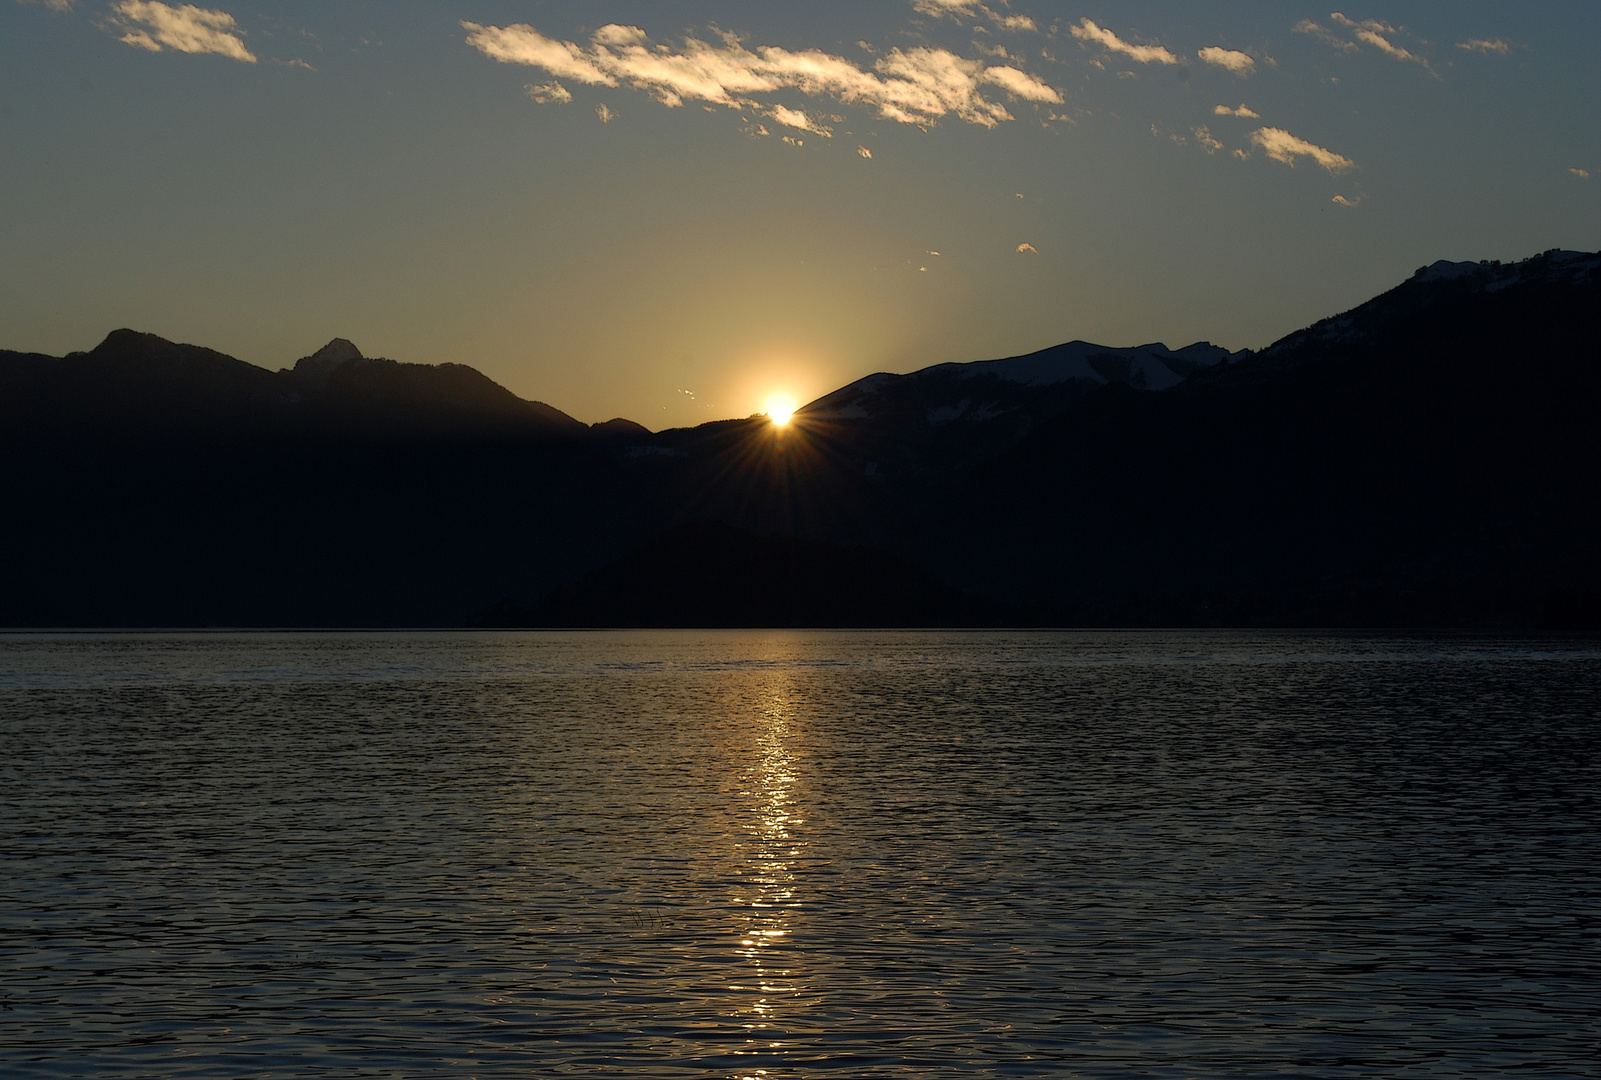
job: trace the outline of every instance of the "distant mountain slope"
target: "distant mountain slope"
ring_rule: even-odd
[[[1044,601],[1073,623],[1523,625],[1572,621],[1601,601],[1601,256],[1557,252],[1518,264],[1439,264],[1367,304],[1293,335],[1245,362],[1213,369],[1160,396],[1109,385],[1058,416],[1006,454],[982,466],[913,532],[924,562],[944,568],[953,580],[991,594]]]
[[[92,351],[59,358],[0,352],[0,418],[11,432],[30,431],[37,438],[76,430],[102,437],[113,434],[155,437],[302,438],[310,436],[405,436],[574,437],[588,430],[586,425],[543,403],[524,401],[470,367],[451,364],[434,366],[365,359],[350,341],[336,340],[292,369],[272,372],[208,349],[173,343],[153,335],[118,329]]]
[[[759,417],[654,433],[622,419],[589,428],[540,403],[522,401],[470,368],[370,361],[344,340],[278,373],[128,330],[66,359],[0,352],[0,625],[451,625],[509,598],[511,611],[555,594],[627,622],[647,611],[692,611],[695,589],[717,600],[720,621],[747,623],[780,616],[756,603],[765,568],[808,567],[781,580],[817,598],[879,597],[871,602],[891,611],[887,582],[922,582],[901,597],[966,589],[1004,604],[1036,606],[1065,624],[1601,626],[1601,256],[1557,251],[1509,265],[1436,264],[1377,298],[1252,354],[1070,344],[1025,357],[870,377],[823,397],[779,429]],[[694,531],[707,521],[734,528],[737,542]],[[692,566],[702,587],[672,579],[673,567]],[[616,603],[642,594],[625,619]]]
[[[426,365],[363,357],[353,343],[337,338],[316,353],[297,362],[292,370],[284,372],[294,384],[320,399],[318,403],[328,413],[363,422],[414,431],[420,428],[481,426],[493,429],[529,428],[570,436],[583,433],[587,426],[547,404],[521,399],[473,368],[457,364]]]
[[[1176,351],[1159,344],[1114,349],[1079,340],[1029,354],[1000,360],[941,364],[903,375],[882,373],[868,376],[800,408],[795,420],[828,440],[835,454],[848,457],[854,465],[877,480],[938,486],[956,478],[977,462],[1007,450],[1039,425],[1095,389],[1108,384],[1124,384],[1143,390],[1167,390],[1199,371],[1230,361],[1229,351],[1203,342]]]

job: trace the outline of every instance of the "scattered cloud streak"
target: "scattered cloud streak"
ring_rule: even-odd
[[[1139,63],[1158,63],[1166,65],[1174,65],[1180,62],[1178,57],[1162,46],[1133,45],[1125,41],[1112,31],[1100,26],[1088,18],[1083,18],[1080,23],[1069,28],[1072,36],[1081,41],[1097,43],[1109,51],[1126,56]]]
[[[1401,32],[1393,25],[1372,19],[1356,21],[1335,10],[1329,14],[1330,20],[1350,34],[1354,41],[1343,38],[1312,20],[1304,19],[1292,28],[1296,32],[1307,34],[1324,43],[1345,52],[1356,52],[1360,50],[1360,43],[1364,43],[1399,61],[1415,63],[1435,74],[1428,60],[1397,44],[1391,39]]]
[[[124,43],[158,53],[165,48],[192,54],[215,54],[250,63],[257,63],[257,58],[244,46],[235,18],[224,11],[203,9],[193,5],[170,6],[157,0],[123,0],[112,7],[116,26],[125,31],[121,39]]]
[[[1591,178],[1591,173],[1584,168],[1574,167],[1567,170],[1572,174],[1581,179],[1587,180]]]
[[[830,139],[833,135],[832,129],[815,120],[803,111],[780,105],[765,113],[778,123],[788,127],[817,134]]]
[[[1037,77],[1010,65],[987,65],[939,48],[892,49],[866,69],[847,59],[818,50],[792,51],[768,45],[749,50],[737,36],[723,33],[720,44],[687,37],[681,48],[653,44],[640,28],[611,24],[596,31],[587,47],[547,37],[526,23],[497,28],[464,21],[468,44],[495,61],[540,67],[555,77],[589,85],[638,88],[669,108],[695,101],[755,111],[791,126],[799,126],[777,116],[780,110],[793,119],[805,113],[764,99],[783,90],[873,108],[885,119],[928,126],[950,115],[988,128],[1014,118],[1004,105],[984,92],[993,87],[1016,100],[1061,104],[1061,93]],[[805,130],[827,134],[814,120]]]
[[[1333,12],[1330,16],[1331,20],[1351,31],[1357,39],[1370,45],[1397,60],[1418,63],[1427,68],[1429,63],[1408,50],[1393,43],[1386,35],[1394,35],[1398,32],[1394,26],[1375,20],[1353,21],[1339,12]]]
[[[1018,245],[1015,251],[1020,254],[1038,254],[1038,250],[1031,244],[1026,242]]]
[[[1263,127],[1252,133],[1249,140],[1259,148],[1271,159],[1295,167],[1298,158],[1309,158],[1333,174],[1352,169],[1356,165],[1351,159],[1297,137],[1280,128]]]
[[[985,17],[1002,29],[1017,32],[1038,32],[1038,26],[1031,17],[1024,15],[1015,15],[998,12],[979,0],[911,0],[911,7],[921,14],[937,18],[944,17]]]
[[[1257,119],[1261,116],[1244,103],[1235,108],[1220,104],[1214,108],[1214,115],[1223,116],[1230,116],[1251,119]]]
[[[1303,19],[1292,28],[1293,32],[1305,34],[1310,36],[1326,45],[1344,52],[1354,52],[1359,51],[1358,46],[1353,42],[1338,37],[1320,24],[1310,19]]]
[[[1477,52],[1488,55],[1497,55],[1504,56],[1508,55],[1511,49],[1511,43],[1503,39],[1471,39],[1467,41],[1457,43],[1456,48],[1463,50]]]
[[[58,12],[69,12],[73,7],[76,0],[18,0],[19,3],[36,5],[45,7],[50,10]]]
[[[1223,68],[1241,77],[1249,76],[1256,70],[1256,62],[1254,58],[1243,52],[1225,49],[1217,46],[1209,46],[1198,51],[1197,55],[1203,62]]]
[[[525,90],[533,100],[541,104],[558,103],[563,104],[571,102],[572,94],[558,80],[543,84],[526,84]]]

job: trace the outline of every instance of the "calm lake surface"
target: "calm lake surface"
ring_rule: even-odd
[[[644,633],[0,636],[0,1065],[5,1076],[405,1077],[1597,1076],[1601,1050],[1601,640],[1274,634],[654,632]]]

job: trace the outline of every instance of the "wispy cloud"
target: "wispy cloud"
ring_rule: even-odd
[[[1511,49],[1511,43],[1503,39],[1471,39],[1467,41],[1457,43],[1456,48],[1463,50],[1477,52],[1489,55],[1508,55]]]
[[[872,151],[868,148],[862,145],[858,145],[856,152],[860,156],[865,159],[872,159],[873,155]]]
[[[987,68],[982,77],[985,82],[996,86],[1016,98],[1032,101],[1046,101],[1059,104],[1063,101],[1059,93],[1036,77],[1012,66],[1001,65]]]
[[[1292,28],[1293,32],[1305,34],[1333,48],[1347,52],[1358,52],[1358,46],[1353,42],[1340,38],[1318,23],[1310,19],[1303,19]]]
[[[974,14],[980,6],[979,0],[911,0],[911,6],[920,13],[934,17]]]
[[[603,124],[608,124],[618,115],[605,104],[598,105],[595,111],[597,116]]]
[[[1280,128],[1263,127],[1252,133],[1249,140],[1259,148],[1271,159],[1294,167],[1300,157],[1310,158],[1333,174],[1352,169],[1356,165],[1351,159],[1297,137]]]
[[[1030,243],[1025,242],[1018,245],[1015,251],[1020,254],[1038,254],[1038,250]]]
[[[66,12],[72,10],[76,0],[18,0],[19,3],[37,5],[58,12]]]
[[[533,100],[541,104],[558,103],[564,104],[572,101],[572,94],[558,80],[542,84],[525,84],[525,90]]]
[[[799,130],[807,131],[829,138],[833,135],[832,129],[815,120],[803,111],[780,105],[771,109],[765,114],[780,124]]]
[[[1179,58],[1163,46],[1133,45],[1125,41],[1112,31],[1100,26],[1087,17],[1078,24],[1069,28],[1073,37],[1082,41],[1098,43],[1111,52],[1121,54],[1141,63],[1179,64]]]
[[[1326,44],[1347,52],[1359,51],[1360,43],[1364,43],[1399,61],[1415,63],[1434,74],[1434,70],[1428,60],[1395,43],[1392,39],[1402,32],[1393,25],[1372,19],[1356,21],[1337,11],[1330,13],[1330,20],[1350,34],[1356,41],[1344,39],[1312,20],[1302,20],[1293,27],[1294,31],[1310,35]]]
[[[1009,65],[987,65],[939,48],[892,49],[867,69],[847,59],[818,50],[792,51],[767,45],[750,50],[735,35],[722,34],[720,45],[688,37],[680,48],[653,44],[640,28],[613,24],[598,29],[587,46],[551,39],[525,23],[496,28],[463,21],[468,44],[494,60],[543,68],[554,76],[590,85],[627,86],[642,90],[670,108],[695,100],[772,115],[783,106],[763,100],[784,90],[876,109],[883,118],[909,124],[932,124],[949,115],[990,128],[1014,118],[1004,105],[983,93],[988,86],[1023,101],[1062,103],[1061,93],[1037,77]]]
[[[193,5],[175,7],[153,0],[123,0],[112,7],[116,25],[125,32],[121,38],[124,43],[158,53],[165,48],[192,54],[216,54],[254,64],[258,59],[244,45],[235,18],[224,11],[203,9]]]
[[[1231,116],[1252,119],[1260,118],[1259,114],[1243,103],[1236,108],[1231,108],[1225,105],[1219,105],[1214,108],[1214,115],[1223,116]]]
[[[1224,148],[1223,144],[1212,135],[1207,126],[1203,125],[1193,128],[1192,132],[1198,144],[1210,155]]]
[[[1255,72],[1256,66],[1255,58],[1243,52],[1231,50],[1216,46],[1199,49],[1197,55],[1205,63],[1224,68],[1243,78]]]
[[[1351,31],[1357,39],[1370,45],[1397,60],[1417,63],[1427,68],[1429,62],[1404,48],[1393,43],[1386,35],[1394,36],[1398,31],[1394,26],[1375,20],[1353,21],[1339,12],[1332,12],[1330,16],[1331,20]]]
[[[1360,202],[1360,198],[1354,200],[1348,198],[1342,194],[1337,194],[1332,197],[1331,202],[1340,206],[1349,208],[1357,206]]]
[[[1015,15],[997,11],[978,0],[911,0],[911,6],[919,13],[933,17],[984,17],[1003,29],[1018,32],[1038,32],[1038,27],[1033,18],[1026,15]]]
[[[1581,179],[1587,180],[1591,178],[1591,173],[1585,169],[1577,167],[1572,167],[1567,171]]]

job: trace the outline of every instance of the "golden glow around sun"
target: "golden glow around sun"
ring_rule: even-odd
[[[774,424],[781,427],[787,425],[796,408],[794,399],[785,397],[774,397],[767,400],[765,411]]]

